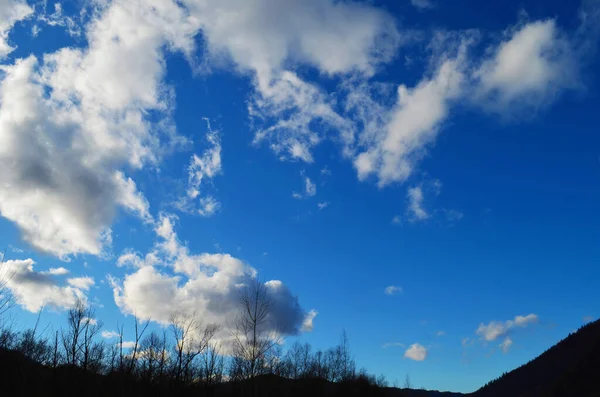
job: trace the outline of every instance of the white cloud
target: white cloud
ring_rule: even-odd
[[[518,29],[510,29],[506,34],[508,38],[500,44],[489,59],[485,61],[475,73],[480,85],[478,95],[473,99],[480,101],[485,98],[490,99],[490,106],[504,109],[510,105],[518,104],[527,107],[531,106],[536,107],[551,103],[561,91],[577,86],[577,66],[571,43],[558,29],[554,20],[529,22]]]
[[[510,328],[504,323],[493,321],[486,325],[481,323],[475,333],[484,339],[484,340],[489,341],[493,341],[507,333]]]
[[[209,119],[204,119],[207,124],[208,132],[206,135],[206,139],[208,146],[200,156],[194,154],[191,159],[188,169],[188,187],[186,192],[186,196],[176,203],[176,207],[181,210],[187,212],[195,212],[193,201],[198,200],[197,214],[207,217],[214,215],[219,209],[221,205],[213,196],[203,193],[202,189],[206,188],[207,183],[211,183],[212,179],[216,176],[222,174],[222,162],[221,157],[222,149],[220,141],[220,136],[218,131],[213,131]]]
[[[118,207],[128,209],[147,220],[147,203],[132,181],[123,175],[122,168],[137,169],[156,162],[182,139],[176,137],[170,114],[172,107],[172,90],[162,82],[165,70],[163,49],[190,53],[194,45],[193,35],[197,30],[181,7],[170,1],[131,1],[117,0],[100,9],[87,26],[86,35],[89,46],[85,49],[64,48],[54,53],[44,55],[42,64],[33,55],[10,66],[2,66],[3,76],[0,86],[0,163],[7,165],[0,176],[0,211],[4,217],[17,224],[26,240],[36,248],[63,257],[79,253],[100,254],[110,242],[110,226]]]
[[[407,190],[407,196],[409,201],[407,211],[411,219],[415,221],[420,221],[428,219],[431,215],[424,209],[423,204],[424,198],[422,186],[415,186]]]
[[[74,36],[81,36],[81,26],[73,17],[65,15],[63,12],[61,3],[54,3],[53,12],[49,13],[47,9],[47,1],[44,1],[43,6],[43,10],[39,11],[36,16],[36,21],[38,21],[49,26],[65,28],[69,35]],[[42,30],[39,25],[33,25],[32,33],[35,38]]]
[[[321,202],[317,203],[317,206],[319,210],[322,210],[328,207],[329,206],[329,202]]]
[[[499,346],[502,350],[504,354],[508,353],[509,350],[513,343],[512,339],[510,337],[506,337],[503,341]]]
[[[29,6],[25,0],[0,0],[0,62],[15,49],[8,41],[10,32],[16,23],[25,19],[32,15],[33,9]]]
[[[586,323],[593,322],[595,318],[592,316],[584,316],[583,318],[583,322]]]
[[[135,341],[123,341],[122,344],[120,343],[117,344],[119,345],[123,345],[121,346],[125,349],[131,349],[135,347]]]
[[[98,320],[93,318],[85,317],[81,319],[81,323],[86,323],[92,325],[98,325]]]
[[[384,293],[387,295],[388,295],[392,296],[397,294],[403,292],[402,288],[398,286],[392,285],[390,285],[384,289]]]
[[[318,312],[317,311],[313,309],[308,312],[304,319],[301,327],[301,331],[304,332],[310,332],[312,331],[314,327],[313,323],[314,319],[318,314]]]
[[[432,1],[428,0],[411,0],[411,4],[415,7],[419,9],[429,9],[434,8],[434,5]]]
[[[436,336],[440,337],[445,335],[445,331],[441,330],[437,332],[436,335]]]
[[[363,3],[341,3],[330,0],[308,0],[300,3],[293,0],[281,0],[275,4],[268,0],[211,0],[207,1],[185,0],[193,15],[200,20],[209,51],[215,56],[227,56],[242,69],[254,71],[260,82],[274,71],[282,69],[286,61],[294,61],[313,66],[328,74],[345,73],[356,70],[370,75],[379,64],[393,58],[399,37],[392,17],[384,11]]]
[[[426,200],[426,196],[437,196],[441,193],[442,184],[438,179],[427,180],[407,189],[407,199],[406,218],[411,222],[418,222],[427,220],[434,217],[438,219],[442,220],[451,224],[460,220],[465,216],[462,212],[454,209],[428,209],[425,204]],[[400,224],[402,222],[399,216],[396,223]]]
[[[415,344],[410,345],[408,349],[404,352],[404,357],[415,361],[423,361],[427,358],[428,352],[426,348],[420,344],[419,343],[415,343]]]
[[[214,254],[204,253],[197,255],[191,254],[186,246],[180,242],[173,228],[174,217],[162,214],[156,224],[155,231],[159,239],[149,254],[144,258],[133,259],[133,253],[127,252],[127,258],[124,262],[135,263],[138,268],[134,273],[127,274],[123,280],[110,278],[116,304],[124,314],[135,314],[142,319],[149,319],[166,325],[175,311],[189,315],[195,312],[205,323],[218,324],[227,328],[227,319],[234,318],[237,309],[239,289],[253,280],[256,275],[256,270],[240,260],[228,254]],[[264,283],[274,301],[270,314],[273,326],[286,333],[296,334],[311,324],[316,312],[305,312],[300,306],[297,300],[281,281],[273,280]],[[155,267],[155,263],[160,263],[161,267]],[[171,302],[177,302],[176,307]]]
[[[43,272],[41,272],[41,274],[45,274],[57,276],[69,274],[70,272],[69,270],[63,267],[60,267],[56,268],[51,268],[47,271]]]
[[[387,115],[381,116],[387,110],[377,110],[374,115],[382,119],[376,125],[382,123],[361,146],[367,146],[353,160],[360,180],[364,180],[371,175],[377,175],[379,187],[395,182],[404,182],[413,172],[416,162],[424,155],[426,147],[434,141],[441,125],[448,116],[450,104],[462,96],[464,87],[467,50],[473,40],[469,35],[462,39],[455,56],[443,55],[443,60],[431,78],[423,78],[413,89],[401,84],[398,88],[398,97],[396,105]],[[370,114],[366,119],[373,118]]]
[[[117,332],[115,331],[111,331],[105,330],[101,332],[101,336],[106,339],[112,339],[117,338],[121,335]]]
[[[304,187],[304,189],[303,193],[294,192],[292,193],[292,197],[296,199],[301,199],[307,197],[312,197],[316,195],[317,190],[316,185],[309,177],[305,176],[303,176]],[[303,175],[303,172],[301,174]]]
[[[286,63],[302,64],[314,67],[320,72],[328,75],[345,74],[353,72],[371,76],[381,63],[387,63],[395,54],[399,41],[394,19],[385,12],[369,5],[355,2],[338,2],[330,0],[311,0],[300,2],[293,0],[281,0],[275,4],[268,0],[236,0],[199,2],[195,0],[187,0],[186,4],[190,7],[192,14],[199,19],[209,52],[215,58],[229,58],[242,72],[249,71],[254,78],[256,93],[248,109],[257,125],[255,144],[268,139],[271,147],[280,157],[313,162],[311,150],[321,139],[320,130],[313,127],[315,121],[323,127],[351,134],[351,126],[334,109],[332,99],[318,87],[303,80],[295,73],[285,68]]]
[[[198,212],[201,216],[208,217],[213,215],[220,209],[221,205],[214,197],[210,196],[206,196],[199,199],[199,205]]]
[[[534,314],[530,314],[526,316],[516,316],[513,320],[509,320],[502,322],[493,321],[487,324],[481,323],[475,332],[479,337],[488,342],[490,341],[494,341],[499,338],[507,335],[510,331],[516,327],[520,327],[523,328],[538,322],[538,316]]]
[[[311,197],[315,195],[316,195],[316,185],[312,182],[310,178],[306,177],[305,178],[305,194],[307,197]]]
[[[77,282],[73,284],[62,285],[52,276],[41,272],[37,272],[32,268],[35,263],[32,259],[24,260],[10,260],[3,263],[4,270],[0,274],[2,281],[11,292],[20,306],[31,312],[36,312],[46,305],[58,309],[68,309],[74,307],[78,301],[87,302],[87,298],[85,293],[87,285],[83,285]]]
[[[519,315],[515,317],[514,321],[513,321],[515,326],[524,327],[531,324],[537,323],[539,319],[537,315],[533,314],[528,314],[530,315],[522,316]]]
[[[86,291],[90,289],[95,283],[94,279],[91,277],[79,277],[75,278],[70,278],[67,280],[68,284],[72,286],[81,290],[85,290]]]
[[[391,223],[395,225],[400,225],[402,224],[402,220],[400,216],[399,215],[395,215],[392,219]]]

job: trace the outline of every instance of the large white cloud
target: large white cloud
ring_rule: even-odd
[[[32,56],[2,68],[0,87],[0,160],[4,167],[0,179],[0,214],[18,225],[25,239],[38,249],[63,257],[79,253],[100,254],[110,240],[110,226],[118,206],[130,210],[146,221],[150,221],[147,202],[134,183],[122,170],[142,168],[146,164],[155,164],[170,144],[177,141],[169,115],[172,105],[172,92],[162,82],[165,71],[164,48],[188,53],[193,49],[192,33],[197,30],[191,27],[184,11],[171,1],[114,1],[100,10],[87,26],[86,35],[89,45],[87,49],[64,48],[54,53],[44,55],[42,65]]]
[[[168,323],[172,315],[179,313],[191,316],[193,312],[206,323],[222,325],[224,334],[238,310],[240,289],[253,281],[256,276],[256,270],[240,260],[228,254],[214,254],[204,253],[196,255],[190,253],[188,248],[180,242],[174,230],[174,216],[162,215],[157,223],[155,232],[159,238],[152,251],[143,257],[128,251],[119,260],[120,266],[129,265],[138,269],[134,272],[126,275],[123,280],[111,279],[115,301],[124,313],[134,314],[143,319],[150,319],[162,323]],[[312,321],[317,313],[313,311],[306,313],[291,292],[281,281],[274,280],[264,283],[274,302],[270,309],[271,324],[279,331],[290,334],[312,329]]]
[[[33,267],[35,263],[31,258],[24,260],[10,260],[1,264],[0,283],[10,290],[19,305],[28,311],[35,312],[39,311],[42,307],[47,306],[59,309],[66,309],[74,307],[78,301],[87,302],[86,292],[94,285],[94,279],[87,277],[80,277],[68,279],[66,284],[62,282],[53,275],[66,273],[62,271],[36,272]]]
[[[228,59],[243,73],[248,73],[252,76],[256,93],[250,105],[250,111],[257,128],[255,139],[256,144],[268,138],[272,149],[283,158],[299,159],[309,162],[313,160],[311,150],[323,137],[319,130],[324,128],[351,134],[352,126],[336,112],[333,99],[318,86],[302,79],[292,68],[295,64],[312,66],[320,73],[331,75],[354,73],[371,76],[381,63],[385,63],[394,57],[400,38],[393,18],[387,13],[370,5],[357,2],[340,2],[329,0],[309,0],[300,2],[293,0],[272,1],[268,0],[184,0],[191,12],[200,22],[209,52],[213,58]],[[320,124],[322,128],[315,128],[315,124]]]
[[[17,22],[25,19],[33,13],[33,9],[29,6],[25,0],[0,0],[0,61],[2,61],[8,54],[14,50],[14,46],[9,43],[8,37],[11,30]]]

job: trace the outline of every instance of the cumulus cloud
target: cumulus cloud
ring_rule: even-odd
[[[78,277],[76,278],[71,278],[67,279],[67,283],[72,286],[81,290],[87,291],[88,290],[96,283],[92,277]]]
[[[194,47],[193,36],[197,29],[180,6],[170,1],[114,1],[99,10],[86,27],[86,37],[89,44],[86,49],[64,48],[54,53],[44,55],[42,63],[32,56],[9,66],[2,66],[2,79],[0,83],[0,160],[5,166],[0,177],[0,213],[19,227],[25,239],[36,248],[63,257],[79,253],[100,254],[110,242],[110,225],[119,207],[130,210],[146,220],[148,207],[141,193],[136,191],[134,182],[123,174],[122,168],[139,169],[148,164],[156,164],[162,155],[182,139],[176,137],[170,115],[172,104],[172,90],[162,82],[165,70],[163,51],[168,50],[190,53]]]
[[[47,271],[43,272],[40,273],[45,274],[56,276],[65,275],[70,273],[71,272],[67,269],[63,267],[59,267],[57,268],[51,268]]]
[[[59,282],[50,274],[35,271],[34,266],[35,262],[31,259],[24,260],[10,260],[3,263],[3,270],[0,274],[0,282],[8,288],[15,298],[18,304],[28,311],[33,312],[39,311],[42,307],[47,306],[57,309],[68,309],[74,307],[78,301],[87,302],[86,292],[93,283],[89,280],[85,281],[81,278],[73,278],[65,285]]]
[[[113,339],[118,337],[121,335],[117,332],[115,331],[111,331],[105,330],[101,332],[101,336],[106,339]]]
[[[523,328],[538,322],[538,316],[534,314],[530,314],[525,316],[517,316],[512,320],[508,320],[504,322],[493,321],[487,324],[481,323],[477,329],[476,334],[485,341],[494,341],[509,334],[512,330],[518,327]]]
[[[415,361],[423,361],[427,358],[428,352],[426,348],[422,345],[418,343],[417,343],[410,345],[408,349],[404,352],[404,357]]]
[[[25,0],[0,0],[0,61],[1,61],[16,48],[9,43],[9,33],[16,23],[25,19],[32,15],[33,9],[29,6]]]
[[[313,309],[308,312],[303,321],[301,329],[302,332],[310,332],[312,331],[314,327],[313,323],[314,319],[318,314],[319,313],[315,310]]]
[[[143,258],[132,252],[125,253],[126,257],[121,262],[135,264],[136,271],[126,275],[123,280],[110,278],[116,304],[126,314],[135,314],[142,319],[147,319],[166,324],[175,312],[190,315],[194,313],[207,323],[221,325],[227,328],[227,319],[235,318],[241,289],[250,284],[256,277],[256,270],[242,261],[228,254],[192,254],[187,247],[180,242],[174,230],[174,217],[162,214],[156,224],[155,231],[159,239],[151,251]],[[311,330],[316,311],[305,312],[287,286],[277,279],[264,283],[269,295],[274,302],[270,309],[270,323],[279,331],[288,334],[297,334],[302,330]],[[154,265],[161,262],[161,268]],[[176,308],[172,303],[177,302]]]
[[[401,287],[393,285],[390,285],[384,289],[384,292],[387,296],[388,295],[392,296],[402,292],[403,291]]]
[[[135,347],[136,343],[135,341],[123,341],[122,343],[118,343],[125,349],[131,349]]]
[[[489,59],[485,61],[475,73],[479,81],[477,100],[487,98],[491,100],[491,106],[505,108],[518,102],[522,105],[538,107],[552,102],[559,93],[569,88],[574,88],[577,83],[578,73],[573,47],[569,40],[558,28],[555,20],[547,20],[530,22],[516,29],[512,29],[506,33],[507,39],[500,44]]]

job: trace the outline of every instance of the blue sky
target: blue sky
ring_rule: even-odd
[[[79,297],[93,305],[107,332],[131,321],[133,312],[160,328],[174,311],[197,312],[207,321],[224,325],[235,309],[236,286],[259,274],[267,283],[282,309],[273,314],[284,331],[319,348],[332,347],[345,329],[359,365],[401,383],[408,372],[415,387],[468,392],[528,361],[600,313],[596,284],[599,258],[600,140],[598,133],[598,2],[525,1],[494,4],[477,1],[412,0],[388,2],[184,0],[41,2],[0,0],[0,245],[6,249],[5,270],[14,275],[8,284],[19,304],[10,317],[18,327],[30,326],[43,306],[42,321],[59,328],[63,314]]]

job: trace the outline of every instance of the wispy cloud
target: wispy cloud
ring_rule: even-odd
[[[382,348],[386,349],[392,347],[402,347],[402,348],[406,347],[405,344],[398,342],[389,342],[382,345]]]
[[[329,202],[319,202],[321,203],[317,203],[317,206],[319,210],[322,210],[328,207],[329,206]]]
[[[384,289],[384,293],[391,296],[396,295],[403,292],[403,290],[401,287],[393,285],[390,285]]]

